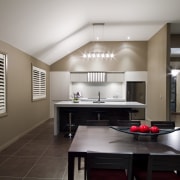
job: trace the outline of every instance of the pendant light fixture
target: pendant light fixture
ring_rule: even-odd
[[[101,41],[103,39],[104,31],[104,23],[93,23],[93,35],[95,40],[97,41]]]

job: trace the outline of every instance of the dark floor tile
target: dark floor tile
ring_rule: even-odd
[[[22,178],[10,177],[0,177],[0,180],[22,180]]]
[[[31,142],[35,143],[40,144],[48,145],[53,143],[54,139],[54,135],[52,134],[48,134],[42,133],[38,135],[34,138],[33,138]]]
[[[7,160],[9,156],[0,156],[0,165],[6,161]]]
[[[30,134],[39,135],[43,130],[43,128],[39,127],[36,128],[32,130],[27,134]]]
[[[60,144],[64,146],[65,145],[69,145],[69,147],[72,142],[72,139],[68,138],[65,138],[63,134],[61,134],[57,136],[54,136],[52,144],[56,144],[56,145]]]
[[[28,140],[20,139],[18,140],[2,151],[1,150],[0,155],[12,155],[16,153],[19,149],[29,142]]]
[[[50,127],[45,129],[39,134],[48,134],[53,135],[54,134],[54,130],[53,127]]]
[[[25,178],[22,180],[62,180],[62,178]],[[1,180],[1,179],[0,178],[0,180]]]
[[[27,158],[15,157],[11,157],[0,166],[0,176],[17,177],[22,177],[26,175],[27,173],[32,167],[37,160],[36,158]]]
[[[44,157],[39,160],[32,169],[27,175],[26,177],[46,178],[62,178],[64,174],[66,166],[67,166],[67,160],[66,158],[48,157],[49,158]]]
[[[67,158],[68,156],[68,152],[69,146],[65,145],[50,145],[43,155],[44,156],[59,157]]]
[[[50,134],[42,133],[38,135],[34,138],[32,139],[35,140],[53,140],[54,137],[53,134]]]
[[[24,145],[21,149],[14,154],[14,156],[23,156],[28,157],[26,156],[31,157],[37,157],[41,156],[46,149],[47,149],[47,145],[41,144],[31,143],[27,143],[29,144]]]
[[[36,137],[38,135],[34,134],[30,134],[29,133],[25,134],[22,138],[21,136],[20,140],[24,140],[28,142],[29,141]]]

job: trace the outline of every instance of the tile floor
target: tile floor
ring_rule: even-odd
[[[23,137],[16,142],[11,145],[6,149],[0,152],[0,180],[68,180],[67,171],[67,165],[68,149],[70,145],[72,140],[68,138],[64,138],[62,133],[57,137],[53,137],[53,120],[49,120],[33,130]],[[79,173],[77,169],[77,173],[75,173],[76,179],[79,180],[83,179],[83,170],[79,171]]]
[[[0,180],[68,180],[67,171],[67,161],[68,149],[70,145],[72,140],[68,138],[64,138],[63,134],[61,134],[57,137],[53,136],[53,119],[47,121],[27,134],[16,142],[11,145],[6,149],[0,152]],[[77,167],[75,167],[75,180],[83,180],[83,169],[78,172]],[[175,123],[176,121],[176,126],[180,126],[180,115],[174,117]]]

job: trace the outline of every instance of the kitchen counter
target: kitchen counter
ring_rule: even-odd
[[[93,101],[79,101],[79,103],[75,103],[71,101],[62,101],[58,102],[54,104],[55,108],[60,107],[103,107],[107,108],[111,107],[130,108],[145,108],[145,104],[144,104],[137,102],[109,102],[108,101],[103,103],[93,103]]]
[[[80,112],[84,113],[85,109],[88,109],[88,113],[90,110],[94,110],[93,111],[97,109],[97,110],[102,109],[103,111],[115,109],[120,109],[117,111],[123,110],[121,109],[127,110],[125,109],[138,108],[145,108],[145,104],[144,104],[137,102],[109,102],[97,103],[93,103],[93,101],[79,101],[79,103],[74,103],[71,101],[61,101],[54,104],[54,134],[55,136],[59,134],[61,121],[64,119],[60,119],[60,114],[63,112],[60,110],[65,109],[72,108],[79,109],[79,113]],[[91,116],[86,115],[89,117]],[[83,111],[80,111],[81,110]]]
[[[125,102],[126,100],[122,98],[101,98],[102,101],[109,102]],[[93,101],[97,100],[97,98],[80,98],[80,101]]]

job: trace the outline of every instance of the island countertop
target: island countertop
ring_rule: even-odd
[[[72,102],[74,101],[61,101],[59,102],[58,102],[54,104],[55,108],[60,107],[100,107],[107,108],[105,107],[110,108],[117,108],[115,107],[120,108],[145,108],[146,105],[141,103],[132,101],[133,102],[124,101],[126,102],[107,102],[99,103],[95,103],[92,101],[80,101],[77,103]]]

